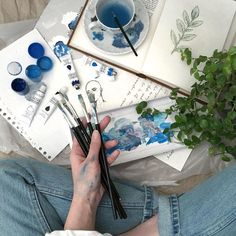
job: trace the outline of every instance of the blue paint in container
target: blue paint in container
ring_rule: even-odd
[[[11,86],[12,90],[19,94],[20,95],[26,95],[29,91],[29,87],[27,83],[24,79],[18,78],[17,78],[13,80],[11,84]]]
[[[112,28],[118,28],[117,24],[114,19],[113,14],[115,14],[119,20],[122,26],[124,26],[131,20],[132,16],[132,12],[130,12],[129,8],[123,4],[119,3],[118,1],[115,3],[111,2],[110,4],[108,0],[108,3],[104,4],[98,12],[98,17],[101,22],[106,26]]]
[[[31,65],[27,66],[27,67],[25,71],[26,76],[31,80],[34,82],[40,82],[42,79],[42,72],[39,66],[35,65]]]
[[[45,56],[42,57],[37,60],[37,64],[40,68],[41,70],[46,72],[47,71],[51,70],[52,66],[53,68],[53,63],[51,59],[49,57]]]
[[[39,43],[35,42],[35,43],[30,44],[28,48],[28,52],[30,56],[36,59],[41,58],[43,56],[44,56],[45,51],[43,46]]]

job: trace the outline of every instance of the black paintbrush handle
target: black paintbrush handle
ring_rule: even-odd
[[[89,122],[87,123],[90,135],[91,137],[94,130],[92,125],[91,122]]]
[[[117,16],[113,13],[113,17],[117,25],[120,29],[127,42],[128,43],[132,50],[135,55],[135,56],[139,56],[138,55],[133,46],[127,35],[122,26]]]
[[[73,133],[81,148],[85,155],[86,157],[88,154],[88,145],[85,141],[82,133],[79,129],[78,127],[75,127],[71,128],[71,129]]]

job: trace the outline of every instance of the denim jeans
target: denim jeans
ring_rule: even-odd
[[[200,235],[204,236],[208,235],[223,236],[227,236],[236,235],[236,182],[234,177],[236,176],[236,164],[217,175],[211,178],[191,191],[180,196],[159,196],[149,187],[119,182],[115,183],[122,199],[122,203],[127,213],[128,218],[124,220],[114,220],[109,199],[105,194],[97,210],[96,225],[96,230],[102,233],[107,232],[115,235],[126,231],[138,225],[154,215],[158,213],[158,227],[161,236],[168,236],[181,235],[185,236]],[[0,235],[16,236],[38,236],[56,230],[62,230],[68,213],[72,196],[72,186],[71,171],[65,168],[51,165],[30,159],[18,158],[16,159],[0,160]]]

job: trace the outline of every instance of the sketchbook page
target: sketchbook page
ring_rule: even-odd
[[[110,123],[103,133],[103,137],[105,141],[114,139],[118,141],[118,144],[115,149],[121,150],[119,157],[115,162],[114,165],[147,157],[156,154],[158,154],[177,149],[185,147],[175,137],[175,133],[170,133],[171,139],[171,143],[163,131],[164,129],[170,126],[173,121],[174,123],[174,116],[168,116],[167,118],[164,112],[167,107],[173,105],[173,101],[166,97],[165,98],[157,99],[149,102],[149,107],[157,108],[162,112],[156,115],[149,115],[146,117],[141,117],[141,115],[138,115],[135,109],[135,106],[131,106],[116,110],[110,111],[105,113],[99,114],[99,119],[106,115],[110,115],[112,119]],[[110,152],[114,150],[113,148]]]
[[[190,47],[193,53],[193,57],[200,55],[211,55],[215,49],[221,50],[223,47],[232,22],[236,7],[236,2],[231,0],[198,0],[194,1],[184,0],[166,0],[162,15],[146,59],[144,67],[144,73],[154,76],[159,79],[173,85],[189,91],[194,79],[190,77],[190,67],[181,61],[180,55],[176,50],[183,47]],[[192,27],[187,27],[187,24],[192,25]]]
[[[146,36],[144,40],[141,44],[137,49],[138,58],[135,56],[131,50],[129,53],[116,55],[109,54],[96,47],[90,40],[86,34],[84,22],[85,20],[85,16],[87,11],[93,11],[94,7],[95,0],[90,0],[76,28],[74,31],[72,36],[69,41],[69,46],[75,49],[81,50],[86,53],[87,53],[91,56],[97,57],[105,61],[113,63],[121,66],[127,68],[140,72],[142,68],[148,48],[150,47],[150,43],[155,32],[156,26],[158,22],[160,15],[160,11],[162,7],[163,0],[158,0],[160,1],[154,0],[150,1],[144,0],[134,0],[135,2],[139,1],[143,1],[143,3],[146,3],[146,7],[149,7],[149,28]],[[92,40],[104,40],[102,35],[101,39],[96,37]],[[138,34],[137,37],[141,37]],[[96,34],[96,32],[93,33]]]
[[[168,96],[170,94],[170,90],[156,83],[146,79],[140,78],[133,74],[125,71],[118,68],[112,67],[117,74],[113,79],[110,78],[103,73],[97,76],[97,71],[93,69],[90,65],[93,63],[98,63],[98,62],[84,56],[84,58],[80,58],[75,60],[74,61],[82,86],[81,87],[81,91],[86,94],[85,90],[90,90],[94,91],[97,101],[98,111],[101,112],[112,110],[136,104],[146,99],[146,101]],[[89,104],[88,100],[85,94],[84,98],[87,104]],[[77,100],[77,95],[73,97]],[[77,102],[75,100],[73,103]]]
[[[182,170],[186,162],[192,151],[193,150],[185,147],[178,149],[167,152],[161,154],[155,155],[153,156],[155,157],[168,165],[179,171],[183,171]]]
[[[16,41],[7,47],[0,51],[0,60],[1,64],[0,71],[1,76],[0,85],[0,113],[9,123],[11,125],[30,142],[33,147],[34,147],[49,160],[51,160],[63,150],[68,145],[70,132],[68,131],[68,127],[65,121],[59,112],[60,111],[56,111],[46,125],[38,122],[37,117],[37,113],[30,126],[28,126],[22,122],[22,116],[29,104],[25,97],[17,94],[11,89],[11,81],[17,77],[25,79],[31,88],[35,84],[27,78],[25,74],[25,70],[28,65],[36,63],[36,59],[32,58],[28,53],[28,46],[34,42],[38,42],[42,44],[45,50],[45,54],[51,58],[53,62],[53,69],[44,73],[42,82],[44,82],[47,86],[47,92],[38,110],[45,106],[58,89],[67,84],[66,76],[63,71],[60,63],[47,44],[37,30],[33,30]],[[16,76],[10,75],[7,70],[8,64],[14,61],[18,62],[22,65],[22,70],[20,74]]]

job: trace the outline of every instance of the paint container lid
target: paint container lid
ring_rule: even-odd
[[[11,84],[11,86],[12,90],[19,94],[20,95],[26,95],[29,91],[29,87],[27,83],[24,79],[18,78],[17,78],[13,80]]]
[[[14,76],[19,75],[22,71],[22,67],[20,63],[15,61],[11,62],[7,65],[7,70],[9,74]]]
[[[35,82],[37,82],[41,81],[42,77],[42,72],[39,66],[35,65],[31,65],[27,66],[27,67],[25,71],[26,76],[30,79]]]
[[[45,56],[42,57],[37,60],[37,64],[40,68],[42,71],[47,71],[51,70],[52,66],[53,68],[53,63],[51,59],[49,57]]]
[[[28,52],[30,56],[37,59],[43,56],[45,52],[44,47],[39,43],[35,42],[35,43],[30,44],[28,48]]]

